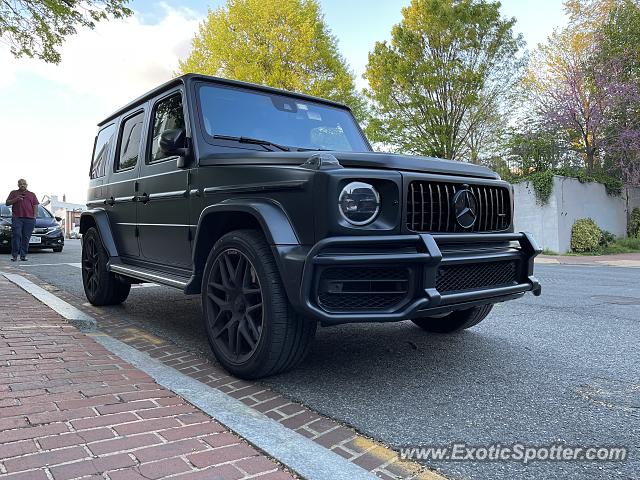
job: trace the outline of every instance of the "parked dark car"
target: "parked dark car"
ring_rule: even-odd
[[[485,167],[460,162],[374,152],[348,107],[331,101],[250,84],[199,75],[182,75],[126,105],[100,123],[90,169],[89,208],[81,216],[83,283],[87,298],[94,305],[116,304],[126,300],[133,282],[154,282],[178,288],[189,294],[201,294],[204,320],[210,345],[221,364],[238,377],[255,378],[281,372],[303,360],[319,324],[326,326],[354,322],[385,322],[409,319],[422,329],[445,334],[473,326],[485,318],[495,303],[519,298],[528,290],[539,296],[541,288],[533,274],[534,257],[541,251],[529,233],[513,233],[513,188]]]
[[[46,249],[51,248],[55,252],[62,252],[64,245],[64,236],[57,219],[43,206],[39,204],[35,227],[29,242],[29,249]],[[11,213],[11,206],[0,205],[0,248],[5,251],[11,251],[11,226],[12,222]]]

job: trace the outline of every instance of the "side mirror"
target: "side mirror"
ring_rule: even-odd
[[[58,216],[56,216],[54,217],[57,222],[63,221],[62,220],[62,218]]]
[[[189,152],[187,146],[186,133],[184,129],[170,129],[164,131],[161,135],[159,142],[160,149],[165,156],[187,156]]]

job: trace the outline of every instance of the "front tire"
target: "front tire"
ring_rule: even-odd
[[[112,273],[107,270],[108,257],[101,240],[99,234],[95,228],[91,227],[85,235],[82,244],[82,277],[85,294],[90,303],[95,306],[112,305],[119,304],[125,301],[130,292],[131,284],[118,278]]]
[[[493,304],[489,304],[464,310],[460,310],[454,311],[444,316],[438,317],[425,317],[413,319],[411,321],[423,330],[434,333],[451,333],[466,329],[476,325],[486,318],[493,308]]]
[[[292,368],[303,360],[315,335],[316,322],[302,318],[293,309],[289,303],[272,253],[262,233],[254,230],[238,230],[227,234],[218,240],[209,254],[202,281],[202,303],[204,320],[209,342],[218,361],[233,375],[246,379],[254,379],[279,373]]]

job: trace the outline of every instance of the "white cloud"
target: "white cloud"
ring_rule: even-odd
[[[83,30],[67,39],[61,49],[62,61],[58,66],[31,59],[14,59],[5,48],[0,51],[0,104],[13,104],[14,108],[0,110],[0,129],[5,139],[12,140],[4,145],[1,161],[0,189],[14,188],[18,177],[27,177],[31,188],[37,195],[66,193],[68,201],[83,202],[86,194],[88,168],[97,123],[113,111],[158,85],[172,78],[178,67],[178,60],[188,54],[191,42],[200,20],[192,11],[184,9],[177,10],[161,4],[163,14],[155,24],[146,24],[138,14],[126,19],[99,23],[94,30]],[[26,91],[27,81],[34,91]]]

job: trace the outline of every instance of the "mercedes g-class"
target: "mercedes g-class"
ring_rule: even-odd
[[[530,291],[539,296],[541,288],[533,273],[534,257],[541,251],[529,233],[513,233],[513,188],[485,167],[461,162],[374,152],[348,107],[325,99],[224,79],[191,74],[173,79],[118,110],[100,123],[91,163],[87,210],[81,215],[83,285],[88,300],[95,305],[118,304],[127,298],[132,283],[153,282],[182,289],[186,294],[200,294],[207,337],[218,361],[231,373],[242,378],[256,378],[284,371],[302,361],[319,323],[325,326],[353,322],[385,322],[409,319],[428,332],[448,333],[467,328],[485,319],[495,303],[515,299]]]

